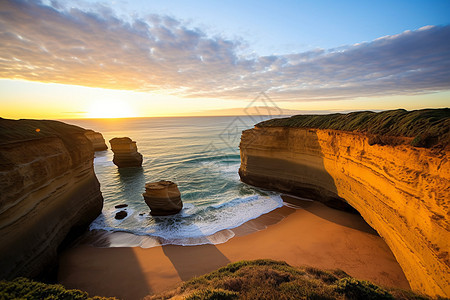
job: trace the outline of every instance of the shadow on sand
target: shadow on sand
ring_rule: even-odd
[[[192,231],[190,235],[196,237],[190,239],[190,242],[198,245],[181,246],[183,245],[171,245],[166,241],[160,238],[160,243],[165,256],[169,259],[176,270],[181,280],[185,281],[197,276],[199,276],[217,269],[228,264],[230,262],[226,256],[220,252],[214,244],[209,243],[209,237],[204,235],[196,226]],[[164,226],[168,218],[175,218],[176,216],[155,217],[155,223]]]
[[[330,175],[325,167],[325,157],[317,133],[313,130],[306,130],[295,137],[295,143],[288,130],[279,132],[274,136],[270,128],[261,127],[256,131],[244,131],[240,147],[243,152],[249,149],[245,161],[246,168],[240,170],[241,180],[248,184],[269,190],[276,191],[302,198],[311,199],[321,202],[305,201],[284,195],[282,200],[300,207],[324,219],[341,225],[368,233],[378,235],[376,231],[365,222],[357,210],[348,204],[346,200],[340,197],[334,178]],[[266,149],[267,145],[263,141],[276,144],[276,149],[281,153],[287,153],[285,157],[274,157],[265,153],[272,153]],[[262,149],[262,150],[253,155],[254,149]],[[323,202],[327,207],[321,207]],[[332,154],[339,156],[338,152]],[[331,143],[336,142],[332,139]]]
[[[185,281],[197,276],[199,276],[213,271],[230,263],[230,260],[218,250],[216,246],[211,244],[206,245],[192,246],[166,245],[162,246],[163,252],[170,260],[177,272],[181,280]]]
[[[379,236],[377,232],[368,224],[365,221],[360,214],[356,213],[351,213],[331,208],[319,202],[315,201],[308,200],[304,200],[287,195],[282,195],[284,202],[285,202],[305,210],[323,219],[334,223],[343,226],[357,230],[374,235]]]
[[[97,248],[93,252],[90,246],[84,245],[84,246],[68,250],[61,255],[60,260],[60,266],[58,274],[58,282],[69,288],[74,288],[83,290],[87,292],[92,296],[96,295],[110,297],[116,297],[120,299],[128,300],[141,299],[146,296],[153,293],[142,272],[142,268],[132,248]]]

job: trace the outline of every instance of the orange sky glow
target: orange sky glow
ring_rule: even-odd
[[[228,115],[243,115],[247,107],[260,107],[267,104],[254,99],[263,92],[271,99],[271,103],[286,114],[344,112],[359,110],[413,109],[447,107],[450,103],[450,69],[448,65],[450,49],[450,25],[413,24],[410,30],[396,29],[395,33],[371,33],[366,41],[350,42],[344,38],[350,31],[335,40],[336,46],[301,46],[284,54],[262,48],[257,52],[252,49],[252,41],[220,34],[211,34],[206,27],[194,26],[178,17],[156,14],[144,17],[138,14],[125,15],[113,9],[104,10],[86,3],[56,4],[52,2],[25,2],[6,0],[0,5],[2,42],[0,46],[0,118],[40,118],[53,119]],[[281,43],[275,36],[268,44]],[[330,34],[326,32],[317,32],[317,36]],[[296,33],[295,28],[282,28],[291,30]],[[348,44],[339,44],[341,40]]]

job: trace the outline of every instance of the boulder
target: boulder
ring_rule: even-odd
[[[163,216],[176,214],[182,210],[183,206],[180,193],[176,184],[172,181],[160,180],[162,181],[147,183],[145,186],[146,191],[143,194],[146,203],[151,210],[150,214],[154,216]]]
[[[111,145],[111,149],[114,154],[113,163],[120,168],[129,167],[138,167],[142,166],[143,157],[137,150],[136,142],[131,140],[129,137],[123,137],[119,138],[114,138],[109,141]]]
[[[115,218],[116,219],[120,220],[123,219],[128,215],[126,211],[120,211],[116,213]]]
[[[121,205],[116,205],[115,207],[116,209],[128,207],[128,204],[119,204]]]

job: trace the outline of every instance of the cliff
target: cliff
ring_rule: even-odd
[[[101,213],[103,200],[93,166],[94,151],[91,142],[85,137],[85,129],[55,121],[23,120],[9,120],[0,118],[0,234],[1,238],[0,249],[0,278],[11,278],[19,276],[37,277],[53,271],[55,266],[58,249],[67,236],[83,229]]]
[[[375,114],[368,112],[328,116],[297,116],[286,119],[272,120],[258,124],[254,128],[243,132],[240,145],[241,165],[239,172],[242,181],[257,186],[331,203],[345,201],[357,210],[368,223],[384,238],[401,266],[413,289],[429,294],[450,296],[450,233],[449,207],[450,195],[450,162],[448,137],[450,116],[448,109],[408,112],[401,110]],[[405,124],[407,130],[401,135],[391,136],[398,128],[399,124]],[[360,113],[379,121],[375,124],[366,124],[371,118],[363,118]],[[345,121],[338,126],[333,122],[333,118]],[[343,126],[348,128],[339,130],[326,128]],[[418,126],[422,126],[422,133],[414,132]]]
[[[108,148],[105,142],[104,138],[101,133],[91,130],[86,130],[84,134],[92,144],[94,149],[94,151],[100,151],[107,150]]]

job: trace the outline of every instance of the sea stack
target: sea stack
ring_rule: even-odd
[[[160,180],[162,181],[147,183],[145,186],[146,191],[143,194],[146,203],[151,210],[151,215],[156,216],[164,216],[176,214],[182,209],[183,205],[180,193],[176,184],[172,181]]]
[[[103,151],[108,149],[108,148],[105,142],[104,138],[100,132],[98,132],[91,130],[86,130],[84,134],[92,144],[94,149],[94,151]]]
[[[137,150],[136,142],[131,140],[129,137],[123,137],[119,138],[114,138],[109,141],[111,145],[111,149],[114,154],[113,163],[120,168],[131,167],[141,167],[142,165],[143,157]]]

